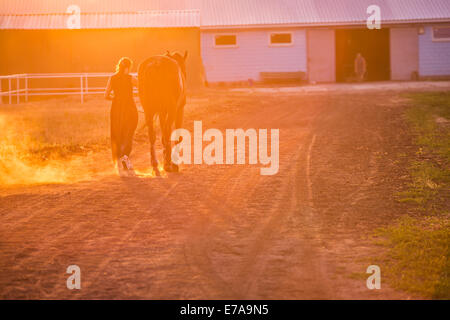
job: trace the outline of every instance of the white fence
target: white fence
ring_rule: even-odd
[[[42,74],[20,74],[4,76],[0,76],[0,103],[3,103],[5,95],[7,97],[6,101],[10,104],[15,103],[20,103],[20,101],[28,101],[29,97],[38,96],[56,96],[79,95],[82,103],[87,95],[93,95],[104,94],[107,80],[113,73],[60,73],[46,74]],[[78,84],[69,86],[50,86],[32,85],[33,80],[43,80],[47,78],[49,83],[52,79],[60,83],[64,79],[69,79]],[[102,87],[97,84],[89,86],[90,81],[94,80],[98,81],[103,78]],[[138,76],[135,72],[132,76]],[[135,87],[135,93],[138,91]]]

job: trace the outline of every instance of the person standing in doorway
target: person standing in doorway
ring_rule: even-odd
[[[360,82],[364,81],[367,70],[367,66],[365,58],[363,57],[361,53],[357,53],[354,64],[354,71],[358,82]]]
[[[129,74],[133,63],[129,58],[123,57],[119,62],[116,68],[116,72],[109,80],[105,94],[105,98],[112,101],[112,105],[110,114],[112,159],[117,166],[119,170],[122,169],[128,171],[134,170],[129,158],[132,148],[133,138],[138,122],[138,114],[133,94],[133,87],[137,85],[137,80]]]

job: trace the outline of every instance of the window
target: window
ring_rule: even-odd
[[[292,33],[284,32],[286,33],[270,33],[270,35],[269,44],[272,46],[287,46],[292,45]]]
[[[450,41],[450,27],[434,27],[433,30],[433,41]]]
[[[225,47],[237,47],[237,39],[236,35],[233,35],[229,34],[227,35],[216,35],[215,38],[215,47],[220,47],[218,48]]]

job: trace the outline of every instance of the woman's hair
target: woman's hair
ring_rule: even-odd
[[[126,68],[127,68],[130,70],[131,70],[133,63],[131,59],[127,57],[124,57],[120,59],[116,67],[116,72],[119,73],[123,73]]]

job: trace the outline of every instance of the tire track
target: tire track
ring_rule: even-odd
[[[284,194],[289,194],[289,204],[287,209],[282,207],[282,203],[277,203],[270,211],[271,213],[266,221],[262,222],[260,228],[257,228],[257,234],[254,238],[253,243],[247,254],[239,275],[239,282],[246,278],[241,286],[241,291],[244,298],[248,298],[249,294],[254,292],[255,285],[261,274],[264,264],[262,261],[258,261],[258,256],[269,246],[268,243],[271,239],[271,235],[279,229],[284,217],[291,212],[298,205],[297,196],[290,187],[295,184],[296,169],[296,165],[299,160],[303,146],[301,145],[296,151],[293,162],[290,164],[288,169],[291,173],[281,192]]]
[[[249,289],[244,290],[244,293],[233,290],[219,274],[214,269],[211,260],[209,256],[211,240],[216,235],[212,233],[217,229],[211,231],[206,221],[196,226],[194,229],[203,230],[203,234],[194,234],[192,239],[196,239],[192,246],[197,247],[197,252],[194,256],[199,257],[203,257],[200,264],[203,274],[208,273],[213,275],[213,282],[215,282],[217,288],[227,288],[227,293],[226,297],[231,296],[242,298],[246,296],[256,279],[254,275],[250,280],[246,280],[249,274],[255,274],[251,271],[251,267],[256,263],[256,258],[266,246],[262,244],[261,239],[273,233],[267,233],[274,221],[280,218],[279,214],[274,216],[272,213],[266,221],[261,223],[262,227],[255,227],[255,230],[250,235],[256,239],[252,241],[257,245],[245,253],[251,257],[244,263],[245,267],[240,272],[237,282],[243,282],[250,283]],[[229,171],[227,176],[224,176],[222,180],[226,181],[232,177],[237,172],[239,172],[238,177],[233,184],[233,188],[223,196],[227,199],[232,194],[245,170],[237,168]],[[233,221],[234,224],[236,220],[229,220],[223,218],[228,216],[224,215],[222,218],[223,210],[216,210],[219,208],[215,207],[209,212],[223,221]],[[259,185],[253,181],[259,181],[260,177],[259,174],[256,178],[246,184],[251,186],[252,191]],[[283,190],[280,194],[285,193],[293,179],[288,179],[284,184]],[[223,242],[233,243],[236,239],[227,237]],[[271,212],[282,212],[278,207],[272,207]],[[278,119],[288,116],[292,116],[292,114],[279,114]],[[296,154],[297,158],[303,147],[301,145]],[[314,116],[308,119],[312,122],[318,114],[318,111]],[[295,166],[297,161],[294,161],[290,166]],[[246,189],[247,195],[252,193]],[[298,136],[296,141],[301,140]],[[291,174],[291,178],[296,175]],[[297,206],[296,201],[293,206]],[[210,267],[205,268],[205,264]],[[281,205],[278,202],[277,206]]]

